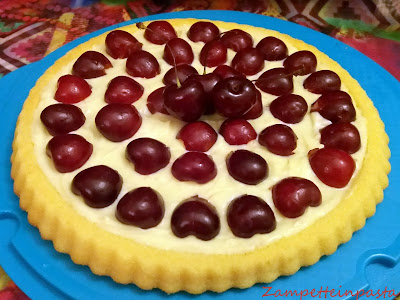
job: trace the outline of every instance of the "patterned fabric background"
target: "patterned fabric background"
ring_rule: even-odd
[[[297,23],[327,34],[353,47],[367,55],[382,66],[400,81],[400,0],[380,0],[313,0],[309,1],[297,0],[180,0],[139,0],[135,1],[119,0],[0,0],[0,77],[25,65],[39,60],[46,55],[70,41],[101,28],[128,20],[159,13],[187,10],[234,10],[250,12],[275,17]],[[0,300],[22,300],[28,299],[0,268]]]

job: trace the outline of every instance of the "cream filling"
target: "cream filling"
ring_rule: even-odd
[[[35,112],[32,131],[35,153],[40,167],[60,194],[77,212],[105,230],[153,247],[169,250],[187,251],[198,253],[243,253],[268,244],[283,237],[292,235],[307,227],[333,209],[340,201],[351,187],[351,181],[345,188],[337,189],[326,186],[316,176],[309,165],[307,154],[310,149],[321,147],[319,130],[331,123],[316,113],[307,113],[303,121],[297,124],[288,124],[298,136],[298,144],[294,154],[289,157],[282,157],[271,153],[255,140],[246,145],[238,146],[231,146],[219,135],[216,143],[209,151],[218,169],[218,174],[215,179],[205,184],[178,181],[171,175],[171,164],[186,151],[181,141],[174,138],[184,123],[172,117],[161,114],[151,114],[146,107],[147,98],[150,93],[162,85],[163,74],[171,68],[162,58],[164,46],[150,44],[143,37],[143,30],[134,34],[139,41],[143,43],[143,49],[152,53],[158,60],[161,66],[161,74],[151,79],[134,78],[144,87],[144,94],[134,105],[142,116],[142,125],[138,132],[129,140],[118,143],[110,142],[97,131],[94,120],[98,111],[105,105],[104,96],[109,81],[119,75],[129,76],[125,71],[125,59],[114,60],[107,55],[114,67],[107,70],[107,75],[98,78],[87,80],[92,87],[92,94],[85,100],[77,104],[86,115],[86,122],[76,133],[81,135],[94,145],[93,154],[83,167],[70,173],[62,174],[57,172],[45,151],[46,146],[51,137],[40,121],[40,114],[46,106],[56,103],[54,96],[59,76],[70,73],[74,62],[67,64],[54,78],[42,93],[40,102]],[[170,218],[174,209],[181,201],[196,195],[209,200],[217,209],[221,222],[221,232],[212,240],[205,242],[191,236],[182,239],[174,236],[170,228]],[[255,195],[265,200],[273,210],[277,221],[277,227],[273,232],[266,234],[258,234],[249,239],[234,237],[226,222],[226,209],[232,199],[244,194]],[[73,177],[82,170],[100,164],[104,164],[118,171],[124,180],[122,190],[116,202],[107,208],[95,209],[86,205],[81,198],[72,193],[70,187]],[[165,215],[162,221],[157,227],[145,230],[120,223],[115,217],[115,210],[119,199],[130,190],[143,186],[148,186],[158,191],[165,201]],[[274,208],[270,188],[281,179],[291,176],[299,176],[313,181],[322,192],[322,204],[317,207],[309,207],[303,216],[293,219],[285,218]],[[169,146],[171,153],[171,159],[168,166],[154,174],[146,176],[136,173],[132,165],[125,157],[125,148],[130,141],[140,137],[150,137],[158,140]],[[243,184],[233,179],[227,171],[225,161],[227,154],[238,149],[246,149],[261,155],[269,164],[269,177],[256,186]],[[249,121],[258,134],[268,126],[282,122],[274,118],[269,111],[268,106],[276,97],[262,92],[264,112],[258,119]],[[360,132],[362,144],[361,149],[353,155],[357,168],[353,178],[361,167],[365,152],[367,140],[366,121],[357,107],[357,118],[354,124]],[[294,93],[303,96],[309,106],[319,97],[307,91],[302,86],[305,76],[294,77]],[[189,26],[176,29],[178,35],[189,42],[195,54],[194,66],[202,75],[203,69],[197,57],[204,43],[193,43],[185,36]],[[203,117],[217,132],[224,118],[215,115]],[[255,79],[265,70],[282,66],[283,61],[273,62],[266,62],[264,70],[248,79]],[[298,51],[288,41],[284,40],[289,50],[289,54]],[[105,53],[104,43],[90,49]],[[235,54],[232,50],[228,50],[228,65]],[[330,68],[322,62],[318,62],[318,70]],[[265,36],[253,37],[255,45]],[[342,82],[342,90],[347,91],[346,85]]]

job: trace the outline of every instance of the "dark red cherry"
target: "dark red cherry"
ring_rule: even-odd
[[[285,125],[281,124],[275,124],[264,129],[260,134],[258,140],[261,145],[266,147],[269,151],[277,155],[286,156],[292,155],[297,146],[297,137],[291,128]]]
[[[85,79],[95,78],[102,76],[106,74],[105,70],[111,68],[112,65],[108,58],[101,53],[96,51],[86,51],[77,59],[72,68],[72,73]]]
[[[184,40],[180,38],[175,38],[168,41],[164,49],[163,57],[166,62],[172,66],[176,66],[182,64],[192,64],[194,57],[193,51],[189,43]]]
[[[216,177],[217,173],[217,169],[215,164],[211,157],[206,154],[202,152],[186,152],[178,158],[174,162],[171,169],[173,176],[180,181],[192,181],[200,184],[204,184],[210,181]]]
[[[352,103],[351,97],[346,92],[342,91],[332,91],[323,93],[311,106],[310,112],[319,112],[322,117],[329,120],[334,123],[339,122],[353,122],[356,118],[356,112],[354,107]]]
[[[272,101],[269,107],[271,112],[274,117],[286,123],[294,124],[302,121],[308,109],[307,103],[302,96],[297,95],[293,94],[288,94],[279,97]]]
[[[171,155],[169,149],[166,145],[159,141],[151,138],[139,138],[131,141],[128,145],[126,151],[126,156],[129,161],[133,163],[136,172],[143,175],[148,175],[156,172],[162,169],[167,166],[170,160]]]
[[[225,79],[231,77],[240,77],[245,78],[245,75],[237,71],[230,66],[226,65],[220,65],[215,69],[214,69],[213,73],[217,74],[223,79]]]
[[[265,92],[274,95],[278,96],[293,93],[293,76],[287,72],[287,70],[283,68],[275,68],[269,70],[265,72],[258,78],[256,82],[256,86]]]
[[[218,37],[220,32],[217,26],[214,24],[210,22],[203,21],[199,21],[199,22],[194,23],[190,28],[188,32],[188,37],[191,41],[196,42],[202,41],[202,42],[206,43],[217,38]]]
[[[202,65],[208,67],[213,67],[218,66],[224,64],[227,60],[227,49],[225,45],[219,40],[213,40],[206,43],[201,50],[199,56],[199,60]]]
[[[267,203],[260,198],[252,195],[243,195],[234,199],[229,205],[227,211],[227,219],[230,229],[235,236],[242,238],[249,238],[256,234],[264,234],[273,231],[276,227],[276,220],[273,212]]]
[[[131,104],[139,99],[143,94],[144,89],[138,82],[131,78],[126,76],[117,76],[111,80],[109,84],[105,93],[105,101],[108,103],[120,103]]]
[[[126,72],[130,75],[134,77],[148,78],[152,78],[160,74],[160,67],[158,62],[156,58],[150,53],[143,50],[139,50],[128,56],[126,63]]]
[[[57,88],[54,99],[60,102],[67,104],[72,104],[77,103],[85,99],[92,94],[91,87],[84,79],[76,75],[65,75],[58,78]]]
[[[332,124],[326,127],[321,130],[321,136],[320,143],[327,147],[333,148],[337,148],[347,152],[350,154],[357,152],[361,146],[360,136],[359,132],[355,126],[350,123],[345,122],[341,122]]]
[[[356,165],[352,157],[346,152],[342,150],[333,148],[324,148],[320,149],[314,149],[309,152],[309,160],[311,167],[316,175],[322,182],[329,186],[336,188],[342,188],[346,186],[350,180],[355,170]]]
[[[123,182],[122,178],[118,172],[107,166],[103,165],[96,165],[98,166],[91,167],[80,172],[74,177],[71,188],[73,193],[82,197],[87,205],[94,208],[103,208],[112,204],[117,198],[121,190]]]
[[[166,72],[163,78],[163,83],[166,85],[177,84],[177,76],[178,78],[180,83],[183,83],[189,76],[193,75],[198,74],[197,70],[193,67],[190,65],[186,64],[182,64],[172,68]]]
[[[263,107],[262,100],[262,96],[260,91],[256,89],[256,101],[252,108],[243,115],[243,118],[247,120],[252,119],[256,119],[262,115],[263,113]]]
[[[220,232],[220,222],[218,214],[214,206],[204,199],[197,196],[185,200],[176,207],[171,216],[171,228],[173,232],[177,237],[182,238],[192,235],[202,240],[207,241],[213,239]]]
[[[141,125],[142,121],[141,117],[139,113],[136,108],[129,104],[113,103],[105,106],[100,110],[96,116],[95,120],[96,126],[100,133],[106,138],[111,141],[116,142],[120,142],[124,140],[128,139],[134,135],[139,129]]]
[[[216,111],[214,104],[212,100],[212,91],[217,83],[221,81],[221,77],[217,74],[213,73],[202,74],[204,75],[197,74],[191,75],[188,79],[188,80],[192,80],[200,82],[203,86],[205,94],[206,102],[206,108],[204,113],[205,115],[209,115],[215,113]]]
[[[144,38],[150,42],[154,44],[161,45],[166,43],[170,40],[177,37],[176,33],[174,29],[171,24],[166,21],[152,21],[147,27],[144,34]]]
[[[316,207],[320,205],[322,197],[319,188],[311,181],[303,178],[295,177],[288,177],[275,184],[272,189],[272,197],[275,206],[282,215],[289,218],[296,218],[303,215],[308,206]]]
[[[262,53],[258,49],[254,48],[246,48],[236,53],[232,61],[232,67],[236,70],[246,75],[254,75],[261,71],[264,67],[264,57]]]
[[[86,119],[81,109],[73,105],[69,104],[54,104],[45,108],[42,112],[40,116],[42,122],[46,128],[49,133],[54,136],[56,135],[60,135],[69,133],[78,129],[84,124]]]
[[[255,105],[257,97],[257,91],[253,83],[246,78],[236,77],[230,77],[220,81],[214,88],[212,92],[212,98],[216,109],[219,114],[225,117],[230,118],[241,118],[247,112]]]
[[[207,123],[202,121],[198,121],[196,122],[188,123],[179,131],[176,138],[182,140],[185,146],[186,150],[191,151],[196,151],[205,152],[209,150],[215,143],[217,139],[217,134],[213,128]]]
[[[108,34],[105,40],[106,50],[108,54],[115,59],[122,58],[126,58],[132,53],[138,50],[142,49],[142,44],[133,36],[129,33],[125,31],[119,30],[114,30]]]
[[[291,74],[295,76],[302,75],[306,75],[315,72],[317,64],[317,60],[315,55],[312,52],[304,50],[305,51],[299,51],[292,54],[288,57],[285,60],[283,64],[284,68]]]
[[[164,106],[164,98],[163,93],[164,95],[165,86],[157,89],[150,94],[147,99],[147,107],[152,114],[159,113],[170,115]]]
[[[256,47],[259,51],[263,53],[264,57],[265,60],[270,61],[278,61],[286,58],[288,54],[288,50],[284,42],[277,38],[270,36],[264,38],[258,43]]]
[[[166,87],[163,94],[164,98],[164,105],[169,114],[183,121],[188,122],[192,122],[197,120],[201,117],[204,112],[206,108],[206,101],[204,89],[201,83],[196,81],[186,81],[179,87],[176,85],[171,85]]]
[[[229,154],[226,161],[228,171],[231,176],[238,181],[250,185],[255,185],[263,181],[268,175],[268,165],[266,161],[259,155],[255,153],[251,152],[247,150],[238,150]]]
[[[226,47],[231,49],[236,52],[253,46],[253,40],[250,34],[242,30],[238,29],[233,29],[223,34],[220,40]]]
[[[257,138],[257,134],[251,124],[247,121],[243,119],[226,119],[222,124],[219,131],[224,138],[227,143],[231,145],[241,145],[246,144],[253,140]]]
[[[52,138],[48,143],[46,149],[47,154],[52,160],[57,171],[61,173],[66,173],[71,172],[83,166],[90,157],[93,151],[93,145],[86,140],[82,136],[74,134],[67,134],[63,135],[59,135]]]
[[[325,92],[331,91],[340,90],[341,85],[341,81],[339,77],[335,72],[328,70],[322,70],[313,73],[305,79],[304,84],[304,88],[313,93],[317,94],[321,94]]]
[[[116,210],[116,218],[121,222],[128,225],[131,225],[145,229],[151,228],[157,226],[162,220],[165,211],[164,202],[160,194],[151,188],[149,187],[139,187],[125,194],[118,203]]]

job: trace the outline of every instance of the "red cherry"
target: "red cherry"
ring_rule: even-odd
[[[66,173],[71,172],[83,166],[90,157],[93,151],[93,145],[86,140],[82,136],[74,134],[67,134],[63,135],[59,135],[52,138],[48,143],[46,148],[47,154],[52,160],[57,171],[61,173]]]
[[[351,97],[346,92],[340,91],[330,91],[322,94],[311,106],[310,112],[319,112],[322,117],[329,120],[334,123],[339,122],[353,122],[356,118],[356,112],[354,107],[352,103]]]
[[[131,104],[139,99],[143,94],[144,89],[140,84],[133,79],[129,77],[125,76],[118,76],[111,80],[109,84],[105,93],[105,101],[108,103],[120,103]]]
[[[182,64],[190,64],[194,61],[194,56],[193,51],[189,43],[184,40],[180,38],[175,38],[168,41],[164,49],[163,57],[166,62],[172,66],[176,66]]]
[[[278,119],[286,123],[294,124],[302,121],[308,109],[307,103],[304,98],[298,95],[292,94],[288,94],[279,97],[272,101],[269,108],[273,116]]]
[[[59,102],[67,104],[72,104],[77,103],[85,99],[92,94],[91,87],[84,79],[78,76],[74,75],[63,75],[58,80],[57,89],[54,98]]]
[[[202,42],[206,43],[217,38],[218,37],[220,32],[217,26],[210,22],[200,21],[195,23],[190,27],[190,28],[188,32],[188,37],[191,41],[196,42],[202,41]]]
[[[255,103],[250,110],[243,115],[243,118],[247,120],[256,119],[262,115],[263,113],[262,96],[259,90],[256,89],[256,101]]]
[[[176,138],[182,140],[185,146],[186,150],[191,151],[196,151],[205,152],[209,150],[215,143],[218,137],[215,131],[210,125],[205,122],[201,121],[196,122],[188,123],[179,131]]]
[[[165,86],[160,88],[159,88],[154,91],[148,96],[147,101],[147,107],[152,114],[159,113],[170,115],[164,106],[164,98],[163,94],[166,87]]]
[[[152,78],[160,74],[160,67],[158,62],[156,58],[150,53],[143,50],[139,50],[128,56],[126,63],[126,72],[133,77]]]
[[[220,65],[215,69],[214,69],[213,73],[217,74],[223,79],[225,79],[231,77],[240,77],[245,78],[245,75],[237,71],[230,66],[226,65]]]
[[[283,43],[280,39],[270,36],[264,38],[257,44],[256,48],[263,53],[264,57],[265,60],[270,61],[278,61],[286,58],[288,54],[288,50],[284,42]]]
[[[257,138],[257,134],[251,124],[247,121],[243,119],[226,119],[222,124],[220,128],[220,133],[224,138],[227,143],[231,145],[241,145],[246,144],[253,140]]]
[[[96,51],[87,51],[80,56],[73,65],[72,70],[73,75],[76,75],[86,79],[94,78],[102,76],[106,74],[105,70],[111,68],[112,65],[108,58],[101,53]]]
[[[138,40],[128,32],[120,30],[114,30],[108,34],[105,40],[106,50],[108,54],[115,59],[122,58],[126,58],[132,53],[138,50],[142,49],[142,43],[138,42]]]
[[[304,84],[304,88],[313,93],[320,94],[330,91],[340,90],[341,85],[341,81],[339,77],[335,72],[328,70],[322,70],[313,73],[305,79]]]
[[[121,222],[128,225],[131,225],[145,229],[151,228],[157,226],[161,221],[164,215],[164,201],[159,193],[149,187],[140,187],[129,192],[122,197],[117,206],[116,213],[116,218]]]
[[[227,60],[227,49],[225,45],[219,40],[213,40],[211,41],[210,41],[205,44],[200,52],[199,56],[199,60],[200,62],[203,66],[212,67],[218,66],[224,64]]]
[[[183,155],[176,159],[172,166],[171,170],[174,177],[180,181],[192,181],[200,184],[204,184],[212,180],[216,177],[217,173],[217,169],[215,164],[211,157],[204,153],[200,152],[187,152],[183,154]]]
[[[99,165],[84,170],[78,173],[73,179],[71,188],[73,193],[82,197],[87,205],[94,208],[103,208],[112,204],[117,198],[121,190],[123,181],[118,172],[105,165]]]
[[[341,122],[332,124],[326,127],[321,130],[321,138],[320,143],[326,147],[333,148],[337,148],[345,151],[350,154],[357,152],[361,146],[360,136],[359,132],[355,126],[350,123]]]
[[[81,109],[73,105],[69,104],[54,104],[45,108],[42,112],[40,116],[42,122],[46,128],[49,133],[54,136],[56,135],[60,135],[69,133],[78,129],[84,124],[86,119]]]
[[[100,110],[96,116],[95,120],[96,126],[100,133],[106,138],[111,141],[116,142],[120,142],[124,140],[128,139],[134,135],[139,129],[141,125],[142,121],[141,117],[139,113],[136,108],[129,104],[113,103],[105,106]]]
[[[237,52],[244,49],[252,47],[253,43],[253,39],[252,39],[251,35],[244,31],[239,29],[233,29],[223,34],[220,40],[226,47],[231,49],[236,52]]]
[[[243,195],[233,200],[229,205],[227,211],[227,220],[232,233],[236,236],[242,238],[249,238],[256,234],[262,234],[272,232],[276,227],[276,222],[274,214],[272,210],[267,203],[258,197],[250,195]]]
[[[261,71],[264,67],[264,57],[262,53],[258,49],[254,48],[246,48],[246,49],[239,51],[235,56],[232,61],[232,67],[236,70],[246,75],[254,75]]]
[[[276,124],[266,128],[260,133],[258,141],[261,145],[266,147],[269,151],[277,155],[286,156],[292,155],[297,146],[297,137],[291,128],[285,125],[281,124]]]
[[[144,34],[144,38],[150,42],[154,44],[161,45],[166,43],[170,40],[177,37],[176,33],[174,29],[171,24],[166,21],[152,21],[147,27]]]
[[[228,171],[231,176],[238,181],[250,185],[255,185],[263,181],[268,175],[268,165],[266,161],[259,155],[255,153],[245,150],[238,150],[229,154],[226,161]]]
[[[190,81],[195,81],[200,82],[203,86],[205,94],[206,104],[206,108],[204,114],[207,115],[214,114],[216,111],[214,104],[212,100],[212,92],[216,84],[221,81],[221,77],[217,74],[212,73],[208,73],[208,74],[201,75],[197,74],[192,75],[187,79]]]
[[[320,149],[314,149],[309,152],[309,161],[312,169],[319,179],[324,183],[329,186],[337,188],[342,188],[346,186],[350,180],[355,170],[356,165],[352,157],[346,152],[342,150],[333,148],[324,148]]]
[[[171,228],[173,232],[177,237],[182,238],[192,235],[202,240],[207,241],[213,239],[220,232],[220,222],[218,214],[214,206],[210,204],[207,200],[195,196],[184,201],[177,206],[173,212],[171,218]]]
[[[182,64],[175,67],[173,67],[169,70],[166,73],[163,78],[163,83],[166,85],[177,84],[177,76],[178,78],[180,83],[184,83],[186,79],[192,75],[197,74],[198,74],[197,70],[193,67],[190,65],[186,64]]]
[[[171,155],[168,147],[164,144],[157,140],[150,138],[139,138],[130,142],[127,147],[126,152],[126,156],[129,161],[132,162],[135,168],[135,171],[142,175],[147,175],[152,174],[162,169],[167,166],[170,160]]]
[[[315,207],[321,205],[321,193],[318,187],[311,181],[303,178],[295,177],[288,177],[275,184],[272,189],[272,196],[275,206],[283,216],[290,218],[296,218],[303,215],[308,206]]]
[[[285,60],[283,65],[286,70],[291,74],[295,76],[302,75],[306,75],[315,72],[317,64],[317,60],[315,55],[312,52],[308,51],[299,51],[292,54],[288,57]]]
[[[269,70],[265,72],[258,78],[256,82],[256,86],[265,92],[274,95],[278,96],[293,93],[293,76],[287,72],[285,68],[275,68]]]

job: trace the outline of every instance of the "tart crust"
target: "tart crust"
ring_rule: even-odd
[[[52,78],[66,63],[76,59],[85,50],[105,40],[106,33],[92,39],[69,52],[61,58],[41,76],[27,98],[17,122],[13,147],[11,176],[14,180],[14,191],[20,198],[20,207],[28,213],[28,221],[38,228],[43,239],[52,240],[56,250],[63,253],[68,253],[76,264],[88,265],[94,274],[109,275],[117,282],[125,284],[133,283],[143,289],[159,288],[168,293],[173,293],[182,290],[196,294],[209,290],[221,292],[233,287],[246,288],[258,282],[271,282],[281,275],[289,275],[295,273],[300,267],[314,264],[324,255],[332,254],[340,244],[349,240],[353,232],[363,227],[366,219],[374,214],[376,205],[383,200],[383,190],[388,184],[387,174],[390,172],[388,138],[378,112],[371,101],[355,79],[337,63],[314,47],[284,34],[274,32],[274,36],[288,41],[299,49],[312,51],[316,56],[318,61],[323,61],[345,82],[350,95],[358,95],[352,99],[367,120],[367,143],[365,157],[361,168],[351,182],[351,186],[345,196],[336,207],[304,230],[249,252],[232,254],[203,254],[163,250],[147,246],[126,238],[107,232],[77,213],[68,203],[64,201],[40,168],[34,153],[31,128],[34,112],[40,100],[40,93]],[[265,35],[265,29],[240,24],[212,21],[218,26],[222,24],[228,28],[237,28],[256,34]],[[173,26],[196,23],[198,19],[168,19]],[[135,24],[121,28],[133,32],[137,30]]]

